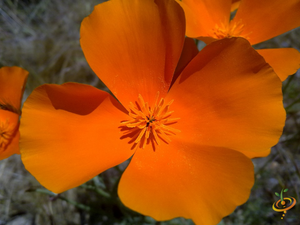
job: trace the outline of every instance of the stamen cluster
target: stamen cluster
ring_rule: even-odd
[[[146,103],[141,95],[139,95],[136,104],[130,102],[129,109],[130,109],[129,116],[132,117],[132,120],[124,121],[120,123],[128,128],[127,134],[133,133],[132,138],[134,141],[133,149],[139,148],[145,148],[145,146],[151,142],[160,145],[160,139],[166,143],[168,143],[171,141],[169,137],[171,135],[175,135],[175,133],[180,131],[176,129],[168,126],[175,123],[180,119],[178,118],[170,118],[171,114],[175,111],[169,111],[170,106],[174,100],[173,100],[166,104],[164,99],[162,97],[158,103],[159,93],[157,95],[155,103],[153,107],[149,107],[147,101]]]
[[[217,23],[213,29],[213,34],[215,38],[220,39],[234,37],[241,36],[241,32],[242,33],[244,28],[244,24],[240,21],[236,22],[232,22],[231,20],[230,24],[226,24],[222,23],[221,22],[220,27]],[[246,38],[245,36],[244,38]]]

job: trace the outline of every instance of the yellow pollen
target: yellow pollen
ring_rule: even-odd
[[[143,148],[148,144],[152,143],[153,150],[155,150],[155,144],[160,145],[162,141],[168,144],[171,141],[170,136],[174,135],[181,131],[169,126],[175,123],[181,118],[170,118],[171,114],[175,111],[169,111],[170,106],[173,102],[173,100],[167,103],[162,97],[158,102],[159,96],[159,92],[156,97],[155,103],[153,107],[149,107],[147,102],[144,101],[143,97],[139,94],[137,101],[134,103],[130,102],[129,109],[129,115],[132,119],[125,121],[121,122],[122,127],[125,131],[124,135],[133,138],[129,143],[133,143],[132,149]]]

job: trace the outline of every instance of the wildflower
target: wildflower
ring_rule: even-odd
[[[19,125],[20,107],[24,89],[28,73],[27,71],[21,68],[17,67],[2,67],[0,70],[0,160],[4,159],[14,154],[19,154],[19,130],[18,132]]]
[[[167,220],[177,217],[191,218],[198,224],[215,224],[248,199],[254,180],[253,165],[249,157],[266,156],[269,152],[269,148],[277,142],[284,124],[285,112],[282,103],[281,82],[273,71],[252,48],[247,41],[241,38],[232,38],[213,43],[202,50],[188,65],[170,87],[175,69],[181,54],[185,33],[184,13],[174,0],[162,0],[158,1],[112,0],[96,6],[90,17],[85,18],[81,26],[81,46],[90,66],[111,91],[118,100],[107,93],[88,85],[73,83],[67,83],[62,85],[46,84],[35,89],[25,102],[21,124],[21,152],[23,162],[27,170],[33,174],[42,185],[54,192],[59,193],[82,184],[103,171],[132,158],[119,183],[118,192],[121,201],[131,209],[159,220]]]
[[[257,44],[300,26],[300,0],[289,0],[285,1],[279,0],[266,0],[262,1],[256,0],[242,0],[238,1],[232,0],[217,1],[195,0],[183,0],[178,2],[184,10],[186,17],[186,35],[209,43],[215,40],[219,40],[224,38],[237,37],[241,37],[245,38],[253,45]],[[263,49],[257,50],[273,68],[282,81],[286,79],[288,75],[295,73],[300,66],[300,54],[296,49],[290,48],[281,48],[277,49]],[[230,16],[231,9],[238,8],[236,14],[231,21]]]

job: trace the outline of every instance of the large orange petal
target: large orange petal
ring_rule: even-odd
[[[240,36],[246,37],[252,45],[269,39],[279,35],[297,27],[300,26],[300,0],[284,0],[286,1],[278,0],[242,0],[239,7],[235,17],[233,20],[235,22],[240,22],[244,25],[244,29]]]
[[[19,125],[19,115],[13,112],[11,112],[7,110],[0,110],[0,160],[4,159],[14,154],[19,154],[19,133],[18,129]]]
[[[214,42],[203,49],[188,65],[171,88],[166,100],[175,99],[171,107],[175,117],[181,118],[173,127],[182,131],[177,136],[187,142],[228,148],[240,151],[249,157],[255,157],[266,156],[269,152],[269,148],[277,143],[282,131],[285,121],[285,112],[282,102],[281,81],[271,68],[259,54],[250,46],[249,42],[242,38],[231,38]]]
[[[141,94],[150,105],[154,102],[156,94],[159,91],[162,95],[166,94],[169,88],[176,65],[180,56],[184,40],[185,28],[185,23],[183,10],[180,7],[174,0],[161,0],[157,1],[149,0],[138,1],[132,0],[113,0],[97,5],[91,15],[83,20],[80,31],[81,37],[80,41],[83,51],[88,62],[91,67],[98,76],[108,87],[121,103],[126,107]]]
[[[230,23],[229,22],[231,7],[231,0],[181,0],[183,1],[177,0],[177,2],[181,5],[184,10],[186,18],[186,36],[196,38],[202,36],[211,36],[216,25],[226,24]]]
[[[27,79],[28,73],[27,71],[19,67],[4,67],[0,68],[0,109],[3,108],[12,111],[12,107],[14,112],[15,111],[19,112],[25,84]]]
[[[128,207],[145,215],[150,216],[157,220],[168,220],[177,217],[191,218],[197,224],[206,224],[204,225],[216,224],[225,216],[233,212],[237,205],[243,204],[248,198],[254,181],[253,166],[251,160],[239,152],[224,148],[201,146],[191,143],[184,143],[174,139],[169,145],[165,144],[156,151],[148,149],[139,149],[133,157],[128,167],[125,171],[121,178],[118,191],[121,201]]]
[[[41,184],[53,192],[59,193],[82,184],[103,171],[124,161],[130,157],[133,153],[127,143],[120,140],[120,129],[118,128],[121,120],[126,119],[126,114],[124,114],[124,108],[112,97],[107,93],[87,85],[72,83],[67,83],[63,85],[43,85],[36,89],[28,98],[24,105],[20,128],[21,136],[21,141],[20,145],[21,149],[22,160],[27,170],[34,175]]]
[[[291,48],[279,48],[277,49],[261,49],[257,50],[259,54],[263,56],[266,61],[273,69],[282,81],[283,81],[290,75],[294,74],[300,67],[300,53],[298,50]]]

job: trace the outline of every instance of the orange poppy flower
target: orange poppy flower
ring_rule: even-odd
[[[253,165],[249,157],[267,156],[270,147],[277,143],[285,121],[285,112],[282,104],[281,81],[260,55],[256,53],[245,39],[241,38],[226,39],[213,43],[202,50],[188,65],[170,87],[175,69],[181,54],[185,32],[184,12],[174,0],[145,0],[141,1],[129,0],[112,0],[96,6],[91,15],[82,22],[80,43],[89,64],[118,100],[107,93],[88,85],[73,83],[67,83],[62,85],[46,84],[35,89],[24,104],[21,125],[21,149],[22,159],[26,169],[34,175],[41,184],[54,192],[59,193],[82,184],[103,171],[132,158],[119,183],[118,192],[121,201],[131,209],[159,220],[167,220],[177,217],[191,218],[198,224],[215,224],[248,199],[254,180]]]
[[[19,120],[21,100],[23,95],[24,88],[26,81],[28,73],[27,71],[21,68],[17,67],[2,67],[0,70],[0,160],[4,159],[14,154],[19,154],[19,130],[18,132],[19,124]]]
[[[300,26],[300,0],[288,0],[284,1],[280,0],[242,0],[238,1],[232,0],[178,0],[185,12],[187,26],[186,31],[186,35],[209,43],[215,40],[231,37],[244,37],[253,45],[264,41]],[[277,49],[263,49],[257,50],[273,68],[282,81],[286,79],[288,75],[295,73],[300,66],[300,54],[296,49],[290,48],[281,48]],[[230,13],[232,8],[238,8],[234,18],[230,21]]]

